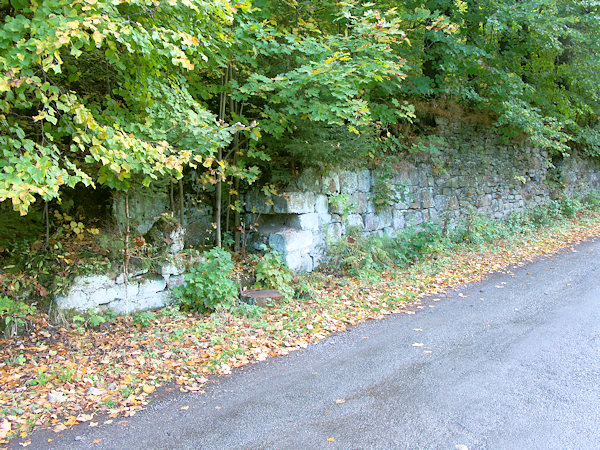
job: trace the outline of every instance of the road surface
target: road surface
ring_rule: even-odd
[[[214,449],[245,448],[429,448],[454,449],[458,445],[474,448],[535,449],[600,448],[600,238],[504,273],[492,274],[486,281],[465,286],[434,299],[426,299],[414,315],[403,314],[365,324],[286,357],[272,359],[237,372],[208,387],[206,394],[171,394],[129,419],[129,425],[79,426],[58,436],[48,430],[33,434],[32,448],[201,448]]]

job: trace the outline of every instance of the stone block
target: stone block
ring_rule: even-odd
[[[273,249],[285,255],[285,254],[309,248],[313,245],[313,235],[311,231],[307,230],[298,230],[289,228],[291,229],[284,229],[272,234],[268,238],[269,246]]]
[[[367,194],[364,192],[355,192],[351,197],[349,201],[352,206],[352,211],[358,214],[362,214],[367,212]]]
[[[67,296],[59,296],[55,298],[55,302],[60,310],[65,310],[74,309],[80,311],[86,311],[94,307],[94,303],[89,300],[89,295],[81,290],[79,289],[72,289]]]
[[[321,183],[322,179],[321,176],[320,169],[313,167],[309,167],[302,172],[298,178],[297,183],[298,188],[302,191],[313,192],[320,192],[321,188]]]
[[[427,209],[432,207],[433,202],[433,198],[431,192],[428,190],[424,190],[421,196],[422,208]]]
[[[348,215],[345,221],[347,227],[353,227],[358,228],[362,230],[364,227],[363,217],[359,214],[352,214]]]
[[[398,210],[394,210],[392,215],[393,217],[392,226],[394,230],[400,230],[404,228],[406,224],[404,214],[402,211]]]
[[[78,289],[86,293],[91,293],[103,287],[108,286],[112,284],[112,280],[108,276],[104,275],[93,275],[91,276],[76,277],[73,282],[73,289]]]
[[[174,287],[181,286],[185,284],[185,276],[186,275],[183,274],[179,275],[172,275],[166,280],[167,288],[169,289],[173,289]]]
[[[342,236],[344,229],[341,223],[337,222],[329,224],[325,230],[326,240],[330,242],[336,242],[340,240]]]
[[[165,279],[161,277],[162,278],[148,278],[140,281],[139,286],[138,297],[146,297],[166,289],[166,283]]]
[[[285,255],[284,259],[289,268],[294,272],[299,273],[305,272],[309,272],[313,270],[314,266],[312,258],[307,252],[295,251],[297,252],[292,252]]]
[[[245,211],[261,214],[267,214],[272,213],[273,209],[273,200],[265,195],[262,191],[254,190],[248,193],[245,197],[245,204],[246,202]]]
[[[99,289],[89,295],[89,300],[95,305],[102,305],[107,304],[117,299],[126,299],[126,293],[125,284],[120,284],[109,287]],[[128,283],[127,288],[127,295],[130,299],[136,297],[138,293],[138,285],[137,281],[132,283]]]
[[[393,219],[392,215],[392,211],[388,209],[386,209],[376,214],[379,220],[379,227],[377,228],[382,228],[391,227]]]
[[[309,192],[288,192],[281,196],[274,198],[274,205],[273,209],[275,213],[285,213],[300,214],[311,213],[315,211],[316,196],[315,193]]]
[[[360,192],[370,192],[371,188],[371,181],[372,183],[371,173],[369,169],[363,169],[357,172],[357,190]]]
[[[380,219],[378,215],[373,213],[369,213],[364,215],[364,227],[365,231],[370,232],[372,232],[382,228],[380,225]]]
[[[339,175],[340,185],[340,189],[343,194],[351,194],[355,193],[358,189],[358,176],[356,172],[352,171],[342,171]]]
[[[160,272],[163,277],[166,278],[173,275],[180,275],[184,273],[186,268],[184,261],[180,260],[181,261],[170,261],[163,264],[160,268]]]
[[[329,210],[329,208],[328,199],[326,195],[320,194],[316,196],[315,203],[315,212],[319,214],[328,214]]]
[[[145,297],[137,297],[127,301],[123,299],[115,300],[108,305],[109,309],[118,315],[131,314],[139,312],[161,308],[169,304],[171,300],[169,291],[161,291]]]
[[[308,213],[306,214],[301,214],[294,217],[291,221],[290,225],[296,228],[304,230],[312,230],[310,231],[318,230],[320,225],[319,214],[315,213]]]
[[[331,172],[322,177],[321,192],[322,194],[326,194],[330,195],[332,194],[336,194],[340,192],[340,180],[338,172]]]

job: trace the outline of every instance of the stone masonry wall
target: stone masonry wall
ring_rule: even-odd
[[[442,149],[438,157],[427,154],[408,154],[398,157],[390,171],[386,171],[385,182],[396,192],[398,200],[378,208],[375,201],[381,197],[377,181],[382,175],[380,170],[360,169],[323,172],[316,168],[308,168],[287,186],[282,196],[269,199],[258,191],[249,192],[245,198],[247,211],[255,211],[245,215],[246,223],[256,223],[258,231],[249,236],[249,245],[258,249],[264,244],[282,253],[289,266],[296,271],[310,272],[324,260],[326,243],[338,240],[346,235],[350,227],[357,227],[366,234],[381,234],[394,235],[406,227],[418,225],[426,221],[455,220],[461,216],[475,212],[499,219],[513,212],[548,201],[557,185],[556,178],[570,194],[600,188],[600,165],[573,155],[554,168],[550,165],[546,154],[535,149],[509,145],[501,145],[493,135],[455,134],[446,139],[447,148]]]

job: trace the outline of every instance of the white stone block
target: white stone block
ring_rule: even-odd
[[[73,289],[78,289],[86,293],[91,293],[101,288],[112,284],[112,280],[108,276],[104,275],[94,275],[90,276],[76,277],[73,283]]]
[[[296,217],[292,220],[292,226],[304,230],[312,230],[310,231],[318,230],[320,225],[319,214],[315,213],[309,213],[305,214],[301,214]]]
[[[358,177],[356,172],[350,171],[342,171],[339,175],[340,185],[340,189],[342,193],[347,194],[351,194],[355,193],[358,189]]]
[[[398,210],[394,210],[393,213],[393,220],[392,225],[394,230],[400,230],[404,228],[406,224],[404,214],[403,212]]]
[[[55,298],[56,306],[61,310],[75,309],[79,311],[86,311],[96,306],[89,299],[89,295],[86,293],[78,289],[72,289],[67,296],[59,296]]]
[[[275,213],[289,213],[298,214],[311,213],[315,211],[316,196],[315,193],[309,192],[288,192],[274,199],[274,207],[273,209]]]
[[[357,214],[352,214],[348,215],[345,222],[346,222],[347,227],[354,227],[358,228],[362,230],[364,227],[363,217],[361,215]]]
[[[336,194],[340,192],[340,180],[338,172],[331,172],[323,176],[322,181],[321,189],[321,193],[326,194]]]
[[[132,283],[130,282],[127,286],[127,293],[125,288],[125,284],[121,284],[99,289],[96,291],[90,294],[89,298],[92,303],[97,306],[107,304],[117,299],[125,299],[126,295],[130,298],[135,298],[138,294],[138,286],[137,282]]]
[[[288,253],[285,257],[285,261],[289,268],[294,272],[309,272],[313,270],[314,266],[312,258],[308,253],[302,252],[294,252]]]
[[[311,231],[305,230],[285,229],[273,234],[269,235],[269,246],[273,249],[283,254],[289,253],[304,249],[307,249],[311,247],[313,243],[313,235]]]
[[[370,191],[371,187],[371,172],[367,169],[362,169],[357,174],[357,190],[365,193]]]
[[[315,212],[319,214],[328,214],[329,210],[328,199],[326,195],[320,194],[316,196],[315,205]]]
[[[166,287],[166,283],[165,279],[161,277],[162,278],[152,278],[141,280],[139,284],[139,290],[137,295],[140,297],[146,297],[153,294],[163,291]]]

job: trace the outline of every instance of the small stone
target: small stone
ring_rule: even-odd
[[[91,396],[98,396],[103,395],[106,391],[102,389],[97,388],[92,386],[92,387],[89,388],[86,394],[86,395]]]
[[[51,403],[61,403],[65,401],[66,401],[66,397],[61,393],[56,391],[51,391],[48,395],[48,401]]]

